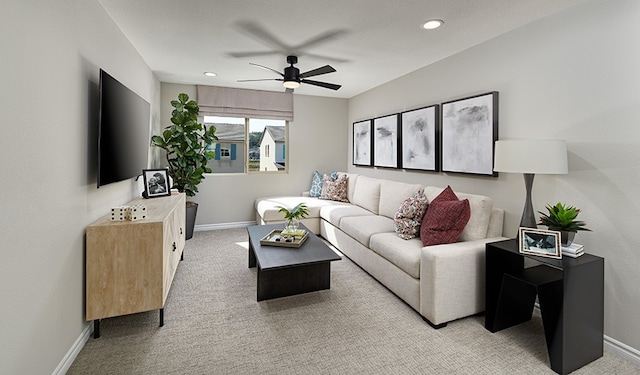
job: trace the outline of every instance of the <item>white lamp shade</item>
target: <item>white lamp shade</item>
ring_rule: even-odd
[[[495,142],[494,171],[499,172],[517,173],[538,174],[568,174],[568,168],[566,141],[562,140],[526,140],[501,140]]]

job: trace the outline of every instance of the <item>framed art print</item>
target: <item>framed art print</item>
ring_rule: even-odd
[[[169,186],[168,169],[144,169],[143,174],[145,190],[144,195],[147,198],[153,198],[163,196],[167,196],[171,195],[170,187]]]
[[[439,171],[439,143],[437,138],[438,134],[438,105],[433,105],[428,107],[408,111],[400,113],[401,128],[400,138],[401,144],[401,168],[429,171]]]
[[[372,120],[364,120],[366,121],[354,122],[353,125],[353,164],[357,166],[372,166]]]
[[[562,259],[560,236],[560,231],[555,231],[545,230],[532,228],[520,227],[519,230],[519,253],[528,254],[557,259]]]
[[[399,114],[395,114],[373,119],[373,131],[374,135],[373,139],[374,161],[374,166],[381,167],[398,168],[399,139],[398,122]]]
[[[442,172],[456,172],[483,175],[498,176],[493,170],[494,142],[498,139],[498,92],[491,92],[443,103],[441,109],[442,113],[441,128]]]

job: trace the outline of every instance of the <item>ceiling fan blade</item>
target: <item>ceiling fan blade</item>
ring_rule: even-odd
[[[271,55],[280,54],[280,52],[276,51],[264,51],[260,52],[256,51],[257,52],[233,52],[226,54],[232,57],[239,58],[256,57],[267,56]]]
[[[324,61],[327,61],[337,63],[344,63],[349,62],[349,60],[337,58],[332,57],[328,56],[314,54],[302,53],[301,55],[312,58]]]
[[[336,39],[342,36],[348,32],[345,30],[339,29],[325,32],[314,37],[298,45],[291,48],[294,50],[303,50],[321,43],[330,41],[331,40]]]
[[[270,79],[251,79],[237,80],[237,82],[246,82],[263,81],[283,81],[283,79],[276,78],[272,78]]]
[[[328,65],[325,65],[325,66],[308,71],[300,74],[298,77],[303,78],[320,75],[335,72],[337,71],[332,67]]]
[[[283,73],[268,67],[258,64],[252,63],[248,63],[251,65],[259,67],[273,72],[283,77],[284,77],[284,75]]]
[[[338,90],[342,86],[340,85],[324,82],[304,79],[300,82],[304,83],[322,87],[334,90]]]
[[[291,48],[276,37],[256,22],[250,21],[241,21],[235,24],[243,31],[251,37],[256,40],[267,46],[275,49],[282,53],[290,50]]]

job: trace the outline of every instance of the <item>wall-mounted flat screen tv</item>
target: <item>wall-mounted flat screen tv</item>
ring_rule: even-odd
[[[97,187],[108,184],[133,178],[142,174],[142,170],[147,168],[148,151],[150,143],[150,104],[106,72],[101,69],[99,87],[100,96],[99,103],[98,158]]]

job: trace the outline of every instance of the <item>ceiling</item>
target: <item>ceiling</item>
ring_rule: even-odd
[[[271,53],[276,46],[268,41],[278,40],[281,49],[295,50],[295,46],[306,45],[296,53],[299,57],[298,68],[303,72],[328,64],[334,67],[338,72],[317,76],[311,79],[343,85],[338,91],[304,84],[295,90],[296,94],[349,98],[540,18],[548,16],[585,0],[576,0],[314,0],[98,0],[156,75],[161,82],[209,85],[283,91],[282,82],[272,81],[239,83],[239,79],[280,78],[276,73],[248,64],[255,63],[281,71],[287,66],[285,53]],[[443,19],[445,25],[435,30],[421,30],[421,24],[428,19]],[[244,52],[266,53],[260,56],[237,57]],[[204,71],[216,72],[216,77],[203,76]],[[321,43],[306,43],[315,38],[321,38]],[[334,38],[325,37],[328,33],[336,34]]]

